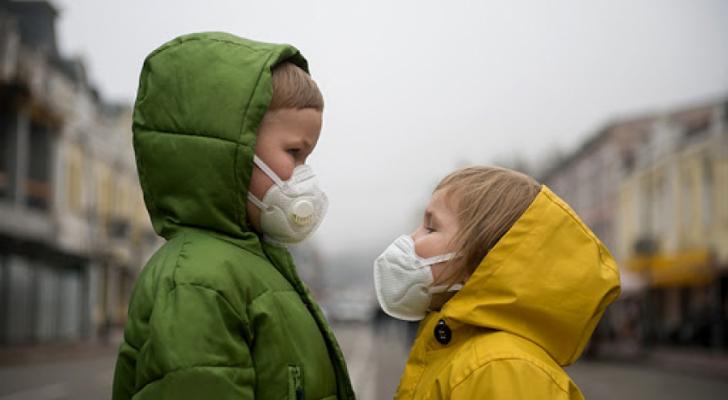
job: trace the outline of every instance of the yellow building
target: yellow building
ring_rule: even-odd
[[[726,297],[726,277],[728,273],[728,122],[727,103],[722,101],[664,115],[655,121],[645,142],[634,156],[634,162],[626,170],[620,186],[616,256],[627,272],[640,276],[649,288],[648,299],[650,320],[654,322],[649,329],[655,339],[683,342],[725,343]]]

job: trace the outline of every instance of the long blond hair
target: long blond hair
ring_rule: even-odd
[[[474,166],[457,170],[445,177],[437,186],[435,191],[443,190],[449,204],[457,213],[458,231],[452,240],[457,256],[450,261],[445,272],[443,283],[450,285],[463,282],[471,275],[482,260],[501,238],[515,223],[530,205],[541,190],[541,185],[530,176],[505,168],[485,166]]]

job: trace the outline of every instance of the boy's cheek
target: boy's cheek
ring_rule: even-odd
[[[249,188],[250,193],[256,197],[262,200],[264,196],[267,191],[273,184],[272,180],[257,168],[254,167],[252,174],[250,183]]]
[[[256,232],[260,232],[260,210],[253,204],[248,200],[246,200],[246,207],[247,221],[250,226],[250,228]]]

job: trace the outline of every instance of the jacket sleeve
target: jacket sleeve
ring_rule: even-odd
[[[125,341],[123,341],[120,347],[115,367],[112,394],[112,400],[126,400],[131,399],[134,393],[135,381],[135,372],[134,372],[138,351]]]
[[[480,399],[505,400],[527,399],[534,400],[570,399],[569,387],[563,387],[547,371],[528,361],[517,359],[505,359],[490,362],[480,367],[460,382],[455,382],[450,396],[444,396],[453,400]],[[580,394],[575,398],[581,398]]]
[[[136,360],[132,360],[135,348],[124,349],[127,344],[122,345],[113,390],[113,400],[130,399],[138,400],[167,399],[181,400],[206,398],[223,399],[253,399],[255,376],[252,359],[244,334],[247,325],[237,310],[217,291],[195,284],[178,284],[155,307],[149,319],[147,341],[137,350]],[[130,377],[126,371],[135,372],[135,377]],[[130,367],[129,363],[136,363],[135,368]]]

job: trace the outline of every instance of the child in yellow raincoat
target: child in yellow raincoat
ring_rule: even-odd
[[[470,167],[453,172],[438,185],[427,208],[421,225],[410,235],[403,235],[390,245],[374,263],[375,288],[380,305],[391,316],[405,320],[422,320],[395,398],[406,399],[583,399],[583,395],[562,368],[578,359],[606,308],[620,293],[619,272],[609,251],[563,200],[528,176],[511,170],[493,167]]]

